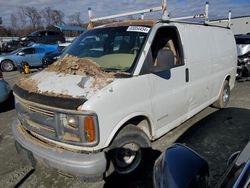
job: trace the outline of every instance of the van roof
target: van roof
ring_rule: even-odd
[[[96,28],[100,28],[113,27],[126,26],[135,25],[148,26],[152,27],[154,25],[158,22],[160,21],[157,20],[149,19],[147,20],[129,20],[117,22],[114,22],[102,25],[95,27]]]

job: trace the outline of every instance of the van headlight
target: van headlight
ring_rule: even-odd
[[[73,128],[78,128],[79,124],[79,116],[69,115],[68,114],[66,118],[67,124],[67,125]]]
[[[80,114],[64,114],[63,118],[64,132],[65,133],[69,132],[74,133],[74,134],[79,136],[80,140],[84,143],[95,143],[97,142],[99,138],[98,125],[98,119],[96,115],[94,114],[78,115]]]

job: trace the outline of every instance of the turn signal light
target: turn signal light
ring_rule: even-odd
[[[94,142],[96,138],[95,128],[95,124],[94,117],[92,116],[88,116],[84,118],[84,130],[86,137],[87,141],[90,142]]]

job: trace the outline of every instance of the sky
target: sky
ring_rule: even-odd
[[[40,10],[48,6],[55,9],[58,9],[64,12],[65,17],[76,12],[81,12],[81,18],[83,22],[87,22],[88,18],[88,7],[92,8],[94,17],[98,17],[127,12],[149,8],[161,6],[161,0],[0,0],[0,17],[2,17],[4,27],[5,26],[10,26],[10,17],[11,13],[16,13],[21,6],[32,6]],[[209,8],[209,13],[210,19],[214,19],[225,18],[228,16],[228,11],[231,10],[232,12],[232,17],[234,17],[250,15],[250,0],[209,0],[210,7]],[[189,16],[195,14],[203,13],[206,0],[167,0],[168,11],[172,17]],[[145,15],[146,19],[153,15]]]

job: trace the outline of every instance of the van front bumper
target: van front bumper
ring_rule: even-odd
[[[38,163],[50,167],[55,168],[60,171],[69,174],[82,177],[86,180],[94,181],[102,178],[104,173],[106,169],[106,163],[107,165],[105,154],[104,152],[92,153],[86,154],[88,153],[79,153],[63,149],[50,145],[43,145],[40,141],[33,137],[22,128],[22,126],[18,120],[15,120],[12,125],[12,130],[14,137],[16,141],[16,146],[17,150],[23,157],[34,165]]]

